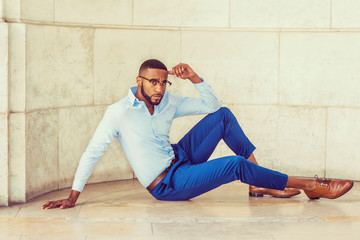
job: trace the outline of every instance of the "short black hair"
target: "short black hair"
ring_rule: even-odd
[[[151,69],[161,69],[167,71],[168,71],[165,65],[160,61],[156,59],[149,59],[142,63],[139,70],[139,74],[140,76],[141,72],[145,71],[150,68]]]

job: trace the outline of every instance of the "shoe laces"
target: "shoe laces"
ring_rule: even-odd
[[[320,184],[318,185],[325,187],[329,187],[329,183],[331,182],[331,179],[327,178],[319,178],[318,175],[315,175],[316,182]]]

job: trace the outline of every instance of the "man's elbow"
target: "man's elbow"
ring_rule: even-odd
[[[217,102],[215,103],[217,104],[213,104],[209,109],[211,113],[218,111],[222,106],[222,105],[219,101]]]

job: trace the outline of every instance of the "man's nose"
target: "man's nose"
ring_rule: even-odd
[[[160,83],[157,83],[155,87],[155,91],[158,92],[159,92],[163,89],[162,88]]]

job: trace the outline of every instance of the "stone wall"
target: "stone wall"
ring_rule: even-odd
[[[148,58],[159,58],[169,67],[181,62],[187,62],[212,86],[224,105],[233,111],[248,136],[257,147],[255,154],[261,165],[299,176],[322,176],[360,180],[360,154],[357,150],[360,140],[360,97],[360,70],[359,66],[360,46],[360,2],[353,0],[257,0],[175,0],[171,1],[157,0],[1,0],[0,43],[0,205],[6,205],[10,202],[24,202],[43,193],[71,186],[78,162],[107,106],[126,95],[129,87],[134,85],[139,65]],[[89,183],[133,178],[133,173],[120,147],[114,141],[97,166]],[[175,119],[171,132],[172,143],[178,141],[202,116]],[[168,90],[187,96],[199,96],[191,83],[168,77],[175,84]],[[232,154],[222,141],[211,158]]]
[[[8,30],[8,25],[4,22],[3,15],[3,4],[2,0],[0,0],[0,205],[8,205],[9,197],[9,150],[9,124],[8,91]]]

